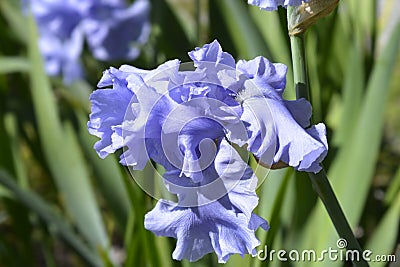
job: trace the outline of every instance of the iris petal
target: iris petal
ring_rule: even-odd
[[[266,221],[252,212],[259,200],[255,192],[257,180],[249,167],[230,144],[225,139],[220,145],[218,154],[213,167],[208,168],[204,173],[206,179],[201,183],[196,185],[192,184],[189,179],[173,177],[174,171],[170,172],[165,178],[171,183],[176,183],[174,189],[179,198],[179,203],[173,203],[160,200],[154,209],[145,216],[145,228],[153,232],[157,235],[173,237],[177,239],[177,244],[172,257],[177,260],[186,259],[190,261],[196,261],[204,255],[213,251],[217,254],[220,263],[225,263],[231,254],[249,254],[253,255],[257,254],[255,249],[260,243],[255,236],[255,231],[261,226],[265,231],[269,227]],[[206,203],[199,203],[195,206],[182,206],[188,197],[198,196],[203,194],[206,199],[210,193],[209,188],[202,190],[201,186],[213,181],[220,178],[227,187],[219,187],[226,190],[221,196]],[[191,196],[187,196],[188,189],[183,191],[183,187],[192,188]],[[232,180],[234,184],[233,188],[228,188]],[[211,188],[216,189],[215,182]]]
[[[283,92],[286,82],[285,76],[287,69],[284,65],[271,63],[266,59],[262,57],[258,57],[253,60],[247,61],[238,61],[237,68],[250,79],[244,83],[244,89],[238,93],[239,98],[242,102],[243,108],[242,120],[248,123],[249,138],[248,145],[248,149],[263,163],[268,166],[282,161],[293,167],[297,170],[304,171],[317,172],[321,170],[321,166],[319,164],[325,156],[328,148],[325,135],[325,126],[321,124],[315,129],[313,125],[311,129],[306,129],[310,124],[311,111],[312,111],[310,103],[304,99],[289,101],[283,99]]]
[[[176,248],[173,253],[173,258],[177,260],[187,259],[190,261],[196,261],[206,254],[215,251],[218,257],[220,263],[225,263],[231,254],[250,254],[254,256],[256,252],[255,247],[260,244],[254,234],[255,230],[260,226],[266,229],[268,228],[266,221],[262,220],[257,216],[251,217],[250,220],[243,214],[233,208],[228,210],[219,202],[214,202],[204,206],[192,208],[182,208],[176,205],[159,201],[154,209],[145,216],[145,228],[153,232],[157,235],[166,236],[177,238],[177,243]]]

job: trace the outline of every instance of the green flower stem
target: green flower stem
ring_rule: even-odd
[[[357,240],[354,235],[350,226],[332,188],[324,170],[323,170],[316,174],[312,173],[308,173],[314,188],[319,197],[322,201],[339,236],[347,241],[347,250],[358,250],[360,257],[360,261],[354,261],[353,265],[357,267],[364,267],[370,265],[362,258],[363,252]],[[303,33],[295,36],[290,36],[294,78],[294,83],[296,91],[296,99],[303,98],[310,100],[305,52],[304,37]],[[293,8],[288,7],[288,12],[291,12]]]
[[[359,261],[354,261],[353,265],[357,267],[366,267],[370,265],[362,258],[363,251],[354,235],[342,209],[331,186],[324,170],[323,170],[316,174],[312,173],[308,173],[310,179],[313,185],[314,189],[322,201],[333,223],[340,238],[344,238],[347,242],[346,250],[357,250],[360,256]]]
[[[290,37],[292,54],[292,59],[293,65],[296,96],[298,99],[301,98],[310,99],[309,91],[308,86],[308,77],[306,65],[305,49],[304,42],[304,38],[303,34],[298,35]]]

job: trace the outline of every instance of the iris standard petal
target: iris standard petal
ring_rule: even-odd
[[[205,67],[209,67],[207,63],[214,63],[217,67],[219,64],[222,68],[222,65],[231,66],[229,67],[235,68],[235,61],[233,57],[228,53],[223,51],[222,48],[217,40],[215,40],[209,44],[207,44],[202,47],[197,47],[195,50],[188,53],[190,58],[193,60],[195,66],[200,68]],[[206,65],[202,65],[205,61]]]
[[[253,86],[257,87],[263,95],[267,96],[265,97],[280,99],[282,96],[283,92],[286,85],[286,78],[287,68],[284,64],[278,63],[272,63],[267,59],[263,57],[259,56],[252,60],[247,61],[243,60],[239,60],[237,64],[237,70],[242,73],[246,75],[254,84]],[[247,83],[250,81],[246,81]]]
[[[202,178],[201,171],[212,162],[214,155],[211,153],[213,140],[220,139],[227,135],[233,140],[240,140],[244,143],[247,138],[245,128],[240,120],[240,114],[237,114],[235,109],[227,105],[223,102],[213,98],[201,97],[203,98],[195,98],[176,106],[168,116],[163,126],[163,144],[170,144],[165,146],[166,154],[175,162],[175,166],[179,167],[185,175],[192,178],[195,182],[199,182]],[[199,150],[201,142],[208,140],[208,144],[203,143],[204,147],[203,151]]]

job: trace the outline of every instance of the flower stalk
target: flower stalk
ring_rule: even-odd
[[[346,249],[351,250],[357,250],[359,255],[363,255],[362,249],[354,235],[329,181],[325,171],[322,169],[320,172],[316,173],[309,172],[308,174],[314,189],[323,203],[339,236],[347,241],[347,245]],[[290,36],[293,69],[294,75],[294,83],[297,99],[304,98],[310,102],[310,92],[308,82],[308,78],[306,62],[305,49],[304,31],[294,34],[289,34]],[[288,7],[288,25],[292,24],[291,20],[292,20],[296,17],[292,15],[300,7]],[[370,265],[361,256],[359,261],[354,261],[353,265],[357,267],[364,267]]]
[[[292,61],[294,73],[294,77],[296,94],[297,99],[303,98],[309,100],[310,98],[308,87],[308,76],[307,72],[306,63],[304,40],[304,34],[293,36],[290,37],[292,57]]]

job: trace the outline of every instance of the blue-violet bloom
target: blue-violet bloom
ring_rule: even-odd
[[[133,60],[140,54],[138,46],[146,42],[150,32],[150,24],[148,20],[150,8],[149,0],[137,0],[130,6],[123,0],[62,0],[49,1],[45,0],[24,0],[23,8],[31,11],[37,22],[39,30],[39,47],[44,58],[46,71],[50,76],[62,75],[67,84],[83,77],[83,71],[80,59],[85,40],[95,58],[101,60]]]
[[[267,222],[252,212],[259,202],[255,190],[258,181],[253,172],[237,151],[238,147],[245,148],[266,165],[271,166],[283,162],[298,170],[318,172],[321,168],[319,164],[328,152],[324,124],[310,126],[311,106],[305,99],[287,101],[282,97],[286,82],[285,78],[287,69],[283,64],[274,64],[262,57],[247,61],[236,61],[229,53],[224,52],[218,42],[214,41],[190,52],[190,56],[196,69],[184,71],[188,67],[176,60],[171,60],[152,70],[143,70],[127,65],[105,71],[98,85],[99,89],[91,94],[92,110],[88,124],[89,132],[101,138],[95,145],[96,152],[103,158],[119,149],[124,149],[120,159],[121,164],[129,166],[134,169],[143,169],[149,159],[164,167],[163,181],[170,193],[177,194],[178,203],[160,200],[154,209],[145,216],[145,227],[156,234],[177,238],[177,245],[173,255],[174,259],[196,261],[206,254],[215,251],[220,262],[226,262],[232,253],[256,255],[255,247],[260,244],[254,234],[258,227],[268,230]]]

